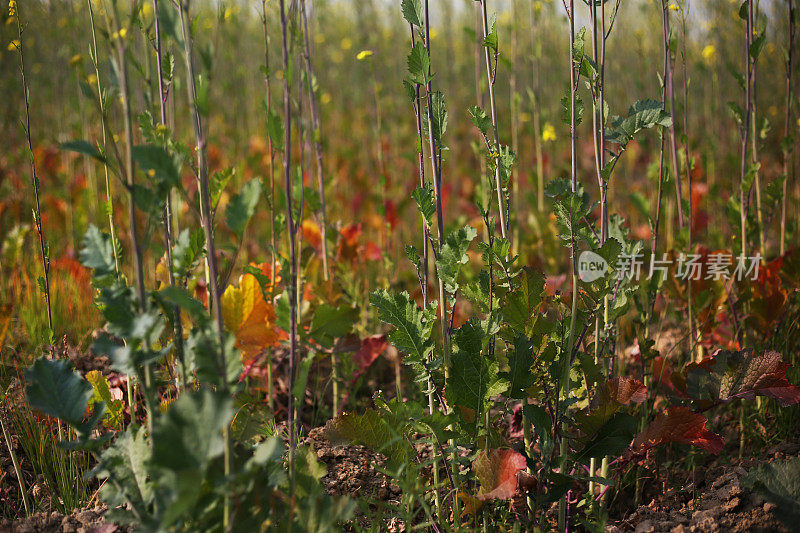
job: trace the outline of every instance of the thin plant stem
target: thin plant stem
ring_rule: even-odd
[[[92,36],[92,61],[95,72],[96,84],[101,118],[102,140],[101,148],[105,153],[106,145],[106,118],[105,101],[100,77],[96,29],[94,15],[93,0],[87,0],[89,11]],[[118,240],[113,215],[113,198],[109,173],[108,163],[104,161],[103,165],[106,194],[106,202],[104,206],[107,215],[115,266],[115,272],[118,277],[120,272],[119,259],[119,251]]]
[[[688,251],[692,254],[693,210],[692,187],[692,168],[689,151],[688,124],[688,107],[689,103],[688,92],[688,77],[686,43],[688,37],[686,29],[686,18],[688,14],[688,0],[685,0],[680,10],[681,46],[682,85],[684,105],[682,118],[683,128],[683,136],[684,168],[686,176],[688,205],[687,226]],[[689,342],[690,354],[697,361],[702,358],[695,328],[692,288],[691,280],[687,285]]]
[[[746,36],[744,42],[745,66],[745,93],[744,97],[745,101],[744,112],[741,134],[740,184],[740,213],[741,235],[741,257],[743,261],[747,250],[746,222],[747,214],[747,209],[749,202],[749,190],[747,194],[748,200],[746,204],[745,182],[748,169],[748,160],[747,156],[748,146],[748,138],[750,130],[751,108],[751,95],[750,91],[751,83],[751,76],[750,45],[752,36],[751,19],[748,13],[746,20]],[[751,7],[750,0],[748,0],[748,11]]]
[[[290,347],[288,371],[289,396],[287,402],[288,417],[287,422],[289,446],[289,465],[290,477],[294,479],[294,449],[296,445],[294,399],[291,392],[294,384],[297,346],[297,266],[296,231],[293,213],[293,187],[291,175],[291,98],[288,81],[289,61],[285,0],[280,0],[280,16],[282,35],[282,54],[284,74],[283,79],[284,89],[283,93],[284,115],[284,172],[287,218],[287,225],[289,237],[291,273],[288,285],[290,289]]]
[[[16,10],[16,16],[18,40],[12,44],[17,50],[19,57],[19,67],[25,106],[25,121],[23,126],[26,138],[31,172],[31,180],[33,187],[35,202],[34,219],[40,251],[40,255],[43,271],[43,288],[48,324],[48,345],[52,345],[52,341],[54,336],[51,304],[50,281],[50,268],[49,245],[46,241],[43,233],[40,200],[40,183],[37,172],[30,131],[30,111],[29,92],[24,64],[23,41],[23,34],[21,18],[18,4]]]
[[[494,137],[495,163],[495,187],[497,191],[498,210],[501,230],[501,234],[504,239],[508,238],[507,222],[508,224],[501,174],[500,163],[499,159],[500,153],[500,147],[495,97],[494,90],[496,70],[492,68],[492,60],[490,48],[484,44],[484,57],[487,80],[488,91],[490,110]],[[488,26],[487,0],[481,0],[483,38],[486,39],[490,30]]]
[[[670,130],[670,142],[673,172],[675,181],[676,193],[676,200],[679,228],[684,229],[684,218],[682,202],[682,192],[678,154],[677,137],[674,120]],[[665,82],[667,96],[670,101],[670,111],[673,117],[675,116],[674,79],[674,67],[671,55],[668,51],[667,58],[667,65]],[[667,0],[662,0],[662,13],[664,41],[669,49],[670,37],[670,23],[669,6]]]
[[[133,253],[133,263],[136,280],[136,291],[139,311],[144,313],[147,303],[147,297],[142,259],[142,248],[136,216],[135,175],[135,166],[133,158],[133,125],[128,76],[126,35],[121,24],[118,8],[118,2],[112,1],[111,18],[113,24],[112,43],[117,53],[117,70],[119,74],[119,84],[123,115],[125,149],[123,162],[120,166],[129,196],[129,217],[131,248]],[[152,376],[150,366],[145,364],[142,374],[137,371],[137,376],[143,385],[143,393],[147,414],[146,421],[148,430],[152,435],[153,427],[153,420],[156,415],[152,387]],[[131,421],[135,420],[135,411],[131,411]],[[138,6],[134,3],[131,10],[136,10]]]
[[[157,82],[159,98],[160,125],[167,129],[167,120],[166,101],[168,94],[164,87],[163,76],[161,28],[158,16],[158,0],[153,0],[154,18],[155,43],[157,74]],[[166,252],[168,277],[170,286],[176,286],[175,274],[172,267],[173,261],[172,254],[173,240],[174,236],[172,222],[173,218],[172,209],[172,190],[167,193],[164,211],[162,216],[164,227],[165,248]],[[180,308],[176,305],[173,310],[174,330],[176,355],[181,366],[180,381],[180,389],[185,388],[187,381],[183,342],[183,329]]]
[[[190,103],[196,145],[201,217],[206,243],[210,301],[219,337],[218,371],[225,390],[227,390],[227,367],[224,338],[224,327],[222,314],[220,289],[218,283],[216,255],[210,199],[208,170],[206,156],[206,143],[201,114],[197,101],[197,90],[193,59],[193,40],[190,28],[190,0],[179,0],[179,15],[184,44],[188,96]],[[227,423],[223,429],[224,448],[223,453],[223,463],[224,475],[228,476],[231,471],[231,448],[230,429]],[[226,492],[223,507],[223,528],[226,532],[231,530],[232,513],[231,496]]]
[[[790,140],[790,124],[792,113],[792,92],[793,86],[792,82],[793,70],[795,19],[796,14],[794,0],[788,0],[789,20],[788,43],[787,48],[786,71],[785,85],[786,89],[784,135],[784,139]],[[791,159],[790,155],[791,151],[789,146],[785,146],[783,152],[783,177],[781,207],[780,234],[780,255],[785,254],[786,215],[788,184],[790,176],[790,163]]]
[[[270,192],[269,203],[270,211],[271,249],[270,296],[273,300],[276,280],[277,258],[277,244],[275,198],[275,175],[274,171],[275,149],[272,136],[269,132],[269,124],[272,112],[271,101],[271,77],[269,57],[270,42],[267,23],[266,0],[262,0],[262,20],[264,36],[265,78],[265,97],[267,140],[269,156],[269,164],[268,168]],[[267,404],[270,410],[273,411],[273,391],[272,358],[268,353],[267,358]]]
[[[325,182],[323,164],[321,137],[321,126],[315,93],[313,89],[313,81],[314,71],[312,66],[309,39],[308,19],[305,0],[300,0],[300,10],[303,24],[304,46],[303,53],[305,64],[308,89],[308,96],[311,114],[313,141],[318,182],[318,190],[320,197],[320,206],[319,213],[321,225],[322,243],[323,277],[326,282],[329,278],[329,273],[327,243],[327,225],[325,191]]]

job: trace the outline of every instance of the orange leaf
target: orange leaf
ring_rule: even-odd
[[[513,497],[517,488],[517,473],[521,470],[525,469],[527,465],[525,457],[512,449],[488,449],[480,452],[474,461],[472,467],[481,485],[481,490],[478,496],[480,500],[499,499],[509,499]]]
[[[706,428],[707,421],[706,417],[680,405],[658,414],[654,420],[635,438],[630,449],[635,453],[643,453],[663,443],[674,442],[695,446],[713,454],[717,454],[721,452],[724,446],[724,442],[721,437]]]
[[[322,239],[321,231],[319,225],[315,222],[309,219],[307,219],[302,222],[302,239],[312,247],[316,249],[320,247]]]
[[[276,345],[280,339],[281,333],[275,325],[276,316],[272,304],[265,300],[258,282],[254,276],[250,274],[240,275],[238,287],[231,286],[227,287],[222,297],[223,320],[226,328],[234,334],[236,339],[235,345],[243,352],[245,360],[250,360],[256,356],[264,349]]]

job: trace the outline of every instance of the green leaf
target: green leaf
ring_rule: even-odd
[[[475,319],[471,319],[455,331],[452,336],[453,350],[450,372],[445,393],[449,403],[468,409],[480,414],[488,404],[490,399],[506,390],[509,382],[499,376],[497,361],[484,356],[482,352],[484,344],[488,342],[489,336],[483,326]]]
[[[107,163],[106,159],[97,148],[97,146],[85,140],[77,140],[63,143],[58,147],[62,150],[79,153],[90,157],[103,163]]]
[[[241,239],[247,224],[254,213],[260,197],[261,189],[261,185],[258,179],[252,179],[244,184],[240,193],[234,196],[231,200],[226,210],[226,223],[231,230]]]
[[[442,91],[434,91],[430,97],[431,107],[430,112],[432,120],[433,130],[433,134],[436,145],[440,148],[444,145],[443,140],[448,124],[448,113],[445,99]]]
[[[434,347],[431,335],[436,313],[436,302],[432,302],[426,309],[419,308],[411,299],[407,292],[394,294],[383,289],[372,292],[370,302],[377,308],[379,319],[395,327],[388,335],[388,339],[397,349],[406,353],[405,363],[411,365],[417,375],[417,381],[427,380],[430,376],[431,366],[427,359]]]
[[[408,71],[413,82],[424,86],[431,77],[429,74],[430,70],[430,60],[427,49],[422,42],[418,41],[414,45],[407,59]]]
[[[455,294],[459,287],[458,282],[458,276],[462,266],[468,263],[469,257],[466,253],[472,240],[477,236],[477,230],[470,226],[464,226],[464,227],[447,235],[439,253],[436,263],[440,279],[444,285],[446,292],[451,295]]]
[[[408,23],[419,28],[423,28],[423,8],[420,0],[402,0],[401,4],[401,8],[403,16]]]
[[[173,264],[172,266],[174,274],[178,281],[188,278],[190,273],[199,263],[205,248],[205,237],[202,228],[196,228],[192,233],[186,228],[180,233],[173,248],[172,256]]]
[[[49,360],[41,356],[25,373],[26,383],[26,395],[30,405],[44,414],[58,418],[71,426],[81,434],[88,435],[103,414],[103,404],[96,408],[88,420],[84,422],[84,417],[87,411],[89,401],[93,395],[93,388],[78,372],[73,370],[71,362],[67,360]]]
[[[763,31],[754,39],[749,48],[749,53],[751,57],[754,61],[757,60],[763,49],[766,43],[766,33],[767,32]]]
[[[472,118],[472,123],[484,136],[488,135],[489,130],[492,126],[491,119],[482,108],[476,105],[472,105],[469,109],[469,112]]]
[[[343,337],[352,331],[354,323],[358,320],[359,314],[358,309],[345,305],[338,307],[334,307],[328,304],[322,304],[315,310],[308,336],[326,348],[332,348],[336,339]]]
[[[153,172],[156,180],[160,185],[160,192],[165,192],[174,187],[179,187],[181,183],[180,174],[182,159],[179,154],[170,154],[164,147],[156,145],[139,145],[133,147],[133,157],[138,166],[148,173]]]
[[[607,456],[616,457],[628,447],[637,431],[637,419],[631,415],[626,413],[616,413],[608,422],[604,424],[583,449],[575,460],[581,462],[585,462],[591,458],[599,459]]]
[[[205,478],[205,472],[212,460],[222,456],[224,444],[222,429],[228,425],[233,415],[232,400],[225,394],[207,389],[201,389],[194,392],[184,392],[162,416],[156,419],[153,430],[152,464],[158,472],[153,476],[162,493],[164,508],[161,527],[167,527],[176,521],[196,504]]]
[[[508,323],[517,333],[522,334],[530,338],[539,315],[539,310],[545,285],[544,275],[530,267],[524,267],[520,277],[520,285],[504,297],[502,309],[503,316]]]
[[[564,124],[571,125],[571,96],[566,95],[561,98],[561,104],[562,108],[561,115],[561,119]],[[575,116],[576,126],[580,124],[582,121],[584,110],[584,104],[582,99],[576,94],[575,107]]]
[[[171,285],[166,287],[154,294],[161,298],[165,303],[177,306],[186,311],[195,321],[200,322],[209,318],[207,309],[200,301],[191,296],[185,288],[175,285]]]
[[[216,210],[216,208],[222,193],[235,172],[233,168],[226,168],[213,174],[209,181],[209,186],[210,202],[213,210]]]
[[[513,351],[508,354],[509,366],[509,371],[500,374],[509,382],[508,391],[506,395],[510,398],[515,398],[519,399],[527,397],[526,390],[535,384],[535,377],[531,369],[534,363],[533,346],[529,339],[524,336],[516,336],[514,339]]]
[[[745,488],[753,489],[766,499],[776,505],[775,514],[790,530],[800,522],[800,458],[794,457],[788,459],[764,464],[753,469],[741,479]]]
[[[423,187],[418,187],[412,192],[411,196],[416,202],[419,210],[428,226],[431,225],[432,218],[436,211],[436,205],[434,199],[434,194],[433,189],[429,186]]]
[[[617,143],[624,147],[633,139],[635,135],[644,129],[651,128],[657,125],[668,127],[672,126],[672,118],[670,114],[664,110],[662,103],[651,99],[639,100],[631,106],[625,119],[618,117],[612,117],[611,121],[611,126],[606,133],[606,140],[609,142]]]
[[[496,14],[493,14],[489,23],[489,32],[483,40],[483,45],[489,48],[497,54],[498,48],[498,37],[496,29]]]
[[[108,380],[103,374],[96,370],[86,373],[86,378],[93,388],[93,395],[90,401],[90,405],[101,403],[105,405],[107,412],[104,418],[104,422],[110,427],[119,430],[124,429],[123,404],[121,399],[114,399],[111,395],[110,385]]]
[[[95,226],[90,224],[82,240],[82,245],[79,256],[82,265],[92,270],[94,278],[98,280],[106,280],[115,275],[115,266],[113,249],[110,237],[106,234],[102,232]]]
[[[127,431],[120,433],[113,445],[103,451],[97,465],[91,473],[99,479],[112,478],[114,482],[103,483],[100,489],[101,499],[111,507],[113,519],[122,523],[136,523],[140,526],[147,525],[148,517],[141,511],[154,500],[155,488],[151,479],[148,464],[151,458],[151,449],[146,436],[147,431],[145,427],[131,425]],[[137,518],[128,507],[132,507],[140,511],[140,518]],[[141,520],[145,520],[145,524],[141,524]]]
[[[274,150],[283,151],[284,135],[284,130],[283,121],[274,109],[270,109],[267,115],[267,129],[269,138],[272,142]]]

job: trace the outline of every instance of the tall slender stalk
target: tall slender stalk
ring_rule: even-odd
[[[293,212],[293,187],[291,175],[291,98],[288,79],[289,73],[289,57],[285,0],[280,0],[280,16],[282,36],[282,56],[284,73],[283,78],[284,89],[283,94],[284,116],[284,172],[287,218],[287,227],[289,236],[290,254],[290,278],[288,284],[290,288],[290,348],[288,370],[288,377],[289,397],[287,401],[288,420],[287,421],[289,445],[289,462],[290,476],[294,476],[294,449],[296,445],[294,400],[291,392],[295,378],[295,372],[297,344],[297,288],[296,284],[297,274],[296,230]]]
[[[689,7],[688,0],[684,0],[680,10],[681,48],[682,81],[683,101],[684,106],[682,119],[683,129],[683,140],[684,166],[686,177],[688,206],[687,221],[688,252],[692,254],[693,248],[692,232],[693,228],[692,170],[689,151],[688,108],[689,103],[688,92],[688,76],[686,42],[688,38],[686,27],[686,21]],[[702,358],[695,327],[692,288],[690,280],[687,285],[689,344],[690,354],[696,361]],[[676,169],[676,180],[678,174]],[[673,114],[673,123],[675,119]]]
[[[664,42],[667,49],[665,86],[666,84],[666,95],[670,102],[670,113],[675,117],[674,80],[674,67],[670,49],[671,36],[670,25],[669,4],[668,0],[662,0],[662,11],[663,33]],[[679,163],[678,158],[678,152],[677,137],[674,120],[669,132],[670,134],[670,144],[672,160],[672,164],[676,190],[676,200],[679,228],[683,230],[684,224],[684,218],[682,202],[682,195]]]
[[[16,47],[19,57],[19,64],[25,107],[25,116],[24,129],[26,137],[31,173],[31,180],[33,188],[35,201],[34,219],[40,250],[40,257],[43,269],[43,287],[48,323],[48,344],[52,344],[52,340],[54,335],[52,318],[50,284],[50,268],[49,245],[46,241],[43,233],[41,216],[40,195],[40,184],[37,172],[30,131],[30,114],[29,91],[25,74],[23,44],[23,34],[21,18],[19,12],[19,7],[15,4],[15,10],[18,39],[16,43],[11,43]]]
[[[659,175],[656,202],[656,209],[651,240],[651,260],[655,260],[658,245],[665,173],[665,131],[663,127],[659,128],[660,136],[659,161]],[[666,81],[669,57],[669,48],[666,38],[663,42],[663,62],[661,84],[661,93],[662,109],[666,112]],[[654,317],[655,309],[655,297],[651,297],[648,302],[649,306],[645,324],[645,338],[650,338],[650,327]],[[642,485],[641,468],[637,466],[634,497],[635,504],[638,505],[641,497]],[[640,410],[639,431],[644,430],[649,414],[647,407],[647,397]],[[641,375],[643,384],[650,386],[645,366],[646,360],[642,357]]]
[[[224,328],[222,313],[220,289],[218,283],[216,255],[210,198],[208,168],[206,157],[206,139],[200,110],[198,106],[196,80],[193,61],[193,40],[190,27],[190,0],[179,0],[179,15],[184,44],[188,96],[190,104],[196,143],[201,219],[205,235],[209,284],[210,301],[219,336],[220,351],[218,361],[218,371],[227,390],[225,342],[223,338]],[[230,429],[227,424],[223,430],[224,446],[224,474],[229,476],[231,469],[231,454]],[[224,500],[223,517],[223,529],[227,532],[231,527],[231,497],[227,493]]]
[[[312,66],[309,39],[308,19],[305,0],[300,0],[300,10],[302,18],[304,41],[304,48],[303,53],[306,71],[306,77],[308,88],[308,97],[310,106],[313,134],[313,143],[315,155],[318,184],[318,190],[320,197],[320,208],[319,213],[321,225],[322,243],[323,274],[325,281],[329,279],[328,255],[327,246],[327,225],[324,175],[321,139],[321,127],[315,92],[313,86],[314,71]]]
[[[570,174],[571,190],[574,195],[578,190],[577,163],[577,125],[576,104],[577,76],[575,63],[573,59],[573,50],[575,43],[575,23],[574,0],[570,0],[568,12],[570,35],[569,42],[570,46],[568,55],[570,67]],[[563,351],[564,357],[560,389],[565,396],[569,396],[569,374],[573,355],[578,295],[578,279],[575,235],[571,235],[570,249],[572,286],[571,311],[567,350]],[[560,453],[565,462],[569,451],[566,437],[567,421],[566,416],[562,420],[561,430]],[[559,529],[566,528],[567,502],[565,495],[559,502]],[[593,482],[590,486],[590,494],[593,494]],[[592,462],[590,475],[594,475]]]
[[[494,88],[496,77],[496,68],[492,68],[492,58],[490,48],[484,42],[484,57],[487,80],[491,120],[493,129],[494,139],[494,147],[496,159],[495,164],[495,187],[497,191],[498,212],[500,221],[501,230],[501,234],[504,239],[508,239],[508,232],[507,228],[508,220],[507,215],[501,175],[501,166],[499,161],[500,147]],[[481,0],[482,24],[483,36],[484,40],[488,37],[490,29],[488,25],[487,0]],[[495,51],[495,60],[497,55]]]
[[[127,60],[127,47],[126,43],[127,29],[121,25],[118,10],[118,2],[113,0],[111,13],[115,30],[113,36],[117,57],[120,89],[123,112],[125,150],[122,170],[129,195],[129,216],[131,244],[139,308],[143,311],[146,300],[146,295],[142,257],[142,250],[138,232],[139,230],[136,220],[135,185],[135,168],[133,158],[133,123],[129,87]]]
[[[750,52],[752,49],[750,45],[748,48],[748,57],[751,64],[750,86],[751,110],[752,115],[750,124],[751,128],[750,138],[751,140],[751,165],[753,165],[754,181],[752,186],[755,190],[756,208],[756,219],[759,244],[759,252],[762,257],[765,255],[765,231],[764,227],[759,167],[755,165],[759,162],[759,146],[758,148],[759,134],[757,127],[757,78],[756,74],[757,64],[757,57]],[[748,10],[748,16],[750,27],[749,41],[752,46],[753,40],[753,33],[756,29],[755,25],[757,16],[757,2],[753,0],[749,3]]]
[[[509,78],[511,133],[511,145],[513,153],[519,153],[519,105],[520,98],[518,93],[517,82],[518,34],[518,9],[517,0],[512,0],[511,6],[512,10],[512,37],[511,68]],[[511,214],[509,214],[509,224],[513,222],[514,226],[511,239],[512,249],[519,250],[520,225],[518,221],[522,210],[519,185],[520,179],[516,172],[512,172],[511,179],[511,204],[508,210],[514,214],[514,221],[511,220]]]
[[[788,40],[786,62],[786,76],[785,80],[786,94],[785,107],[784,142],[788,142],[790,138],[790,124],[792,112],[792,93],[793,85],[792,83],[793,69],[795,20],[796,16],[794,0],[788,0],[789,20]],[[790,176],[791,146],[785,146],[783,150],[783,178],[781,208],[780,233],[780,253],[782,256],[785,252],[786,214],[788,185]]]
[[[751,109],[751,88],[752,64],[750,58],[750,47],[752,40],[752,31],[750,11],[752,10],[752,0],[747,0],[748,6],[748,13],[745,26],[746,34],[744,41],[745,67],[745,95],[744,116],[742,117],[741,142],[740,177],[740,213],[741,235],[741,258],[744,260],[747,248],[746,221],[749,204],[749,190],[745,193],[745,182],[748,170],[748,159],[747,155],[748,147],[748,138],[750,131]]]
[[[274,170],[275,150],[272,137],[269,131],[269,124],[272,112],[271,101],[271,77],[269,56],[270,44],[267,22],[266,0],[262,0],[262,21],[264,36],[265,80],[265,101],[267,138],[269,157],[269,164],[268,168],[270,189],[269,205],[270,209],[271,253],[271,269],[270,274],[271,300],[274,295],[277,264],[277,244],[275,198],[275,175]],[[271,412],[274,408],[273,399],[273,391],[272,358],[268,354],[266,363],[267,367],[267,403]]]
[[[91,60],[95,71],[96,85],[98,93],[98,97],[101,120],[102,138],[102,143],[101,147],[105,152],[106,144],[106,117],[105,100],[100,76],[96,30],[94,15],[93,0],[87,0],[89,11],[92,36]],[[119,249],[115,225],[113,215],[113,198],[109,173],[108,163],[104,161],[103,165],[104,171],[104,178],[106,193],[106,202],[104,207],[108,218],[109,229],[113,251],[115,266],[115,272],[118,277],[120,272],[119,259]]]
[[[430,71],[428,72],[426,87],[426,110],[428,122],[428,135],[436,208],[438,244],[440,251],[444,241],[444,223],[441,184],[441,170],[440,166],[441,154],[441,147],[437,146],[433,126],[433,116],[432,85],[430,81]],[[439,303],[445,361],[445,374],[449,373],[450,357],[450,345],[447,315],[447,303],[445,298],[444,285],[439,279]],[[424,26],[423,30],[424,44],[430,58],[430,35],[429,2],[424,0]]]
[[[417,140],[417,166],[419,186],[424,189],[428,186],[425,176],[424,148],[424,132],[422,120],[422,110],[421,88],[420,84],[415,84],[415,93],[413,102]],[[420,280],[420,286],[422,294],[423,307],[427,307],[429,300],[429,261],[430,235],[427,221],[423,215],[421,219],[423,237]],[[439,474],[438,461],[435,457],[432,467],[434,484],[434,503],[438,513],[441,508],[439,488]],[[434,385],[431,379],[427,381],[427,394],[429,413],[435,413],[435,400]],[[412,48],[416,42],[416,34],[413,25],[410,25]]]
[[[160,123],[162,127],[167,128],[167,120],[166,101],[168,97],[168,93],[164,86],[162,58],[162,46],[160,22],[158,16],[158,0],[153,0],[156,62],[157,72],[157,82],[159,98]],[[172,251],[174,241],[172,195],[171,189],[167,194],[164,211],[162,215],[162,222],[164,226],[164,234],[168,276],[170,286],[175,286],[176,282],[172,266],[173,262]],[[173,310],[174,332],[174,341],[177,358],[181,365],[181,379],[180,384],[181,388],[185,387],[187,382],[183,345],[183,328],[181,317],[180,308],[176,305]]]

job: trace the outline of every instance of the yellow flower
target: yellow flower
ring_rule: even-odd
[[[19,49],[21,44],[20,45],[20,40],[16,39],[11,41],[7,47],[9,51],[13,51]]]
[[[551,123],[547,122],[544,125],[542,133],[542,142],[548,142],[555,141],[557,137],[556,136],[555,129]]]
[[[709,62],[713,61],[716,57],[716,49],[713,44],[709,44],[704,47],[702,51],[702,55],[703,59]]]
[[[680,10],[680,6],[674,3],[669,5],[669,9],[673,11],[678,11]]]
[[[125,28],[121,28],[119,31],[119,37],[124,40],[127,34],[127,29]]]
[[[357,60],[362,61],[372,56],[373,52],[370,50],[362,50],[356,55]]]
[[[153,5],[147,2],[146,2],[141,7],[143,16],[148,17],[152,14],[153,10]]]
[[[16,0],[10,0],[9,3],[9,7],[8,14],[9,12],[9,17],[13,17],[16,16],[16,10],[17,4]]]
[[[97,82],[97,76],[94,74],[89,74],[87,77],[87,83],[90,85],[95,85]]]
[[[326,105],[330,103],[332,99],[331,96],[328,92],[323,92],[320,98],[320,101],[322,105]]]
[[[340,46],[341,45],[342,50],[349,50],[352,48],[353,44],[351,39],[347,37],[346,37],[341,40]]]
[[[82,56],[79,54],[75,54],[70,58],[69,62],[69,66],[74,67],[80,64],[82,60]]]
[[[536,0],[533,6],[536,13],[537,11],[537,13],[541,11],[543,7],[542,2],[538,0]]]

